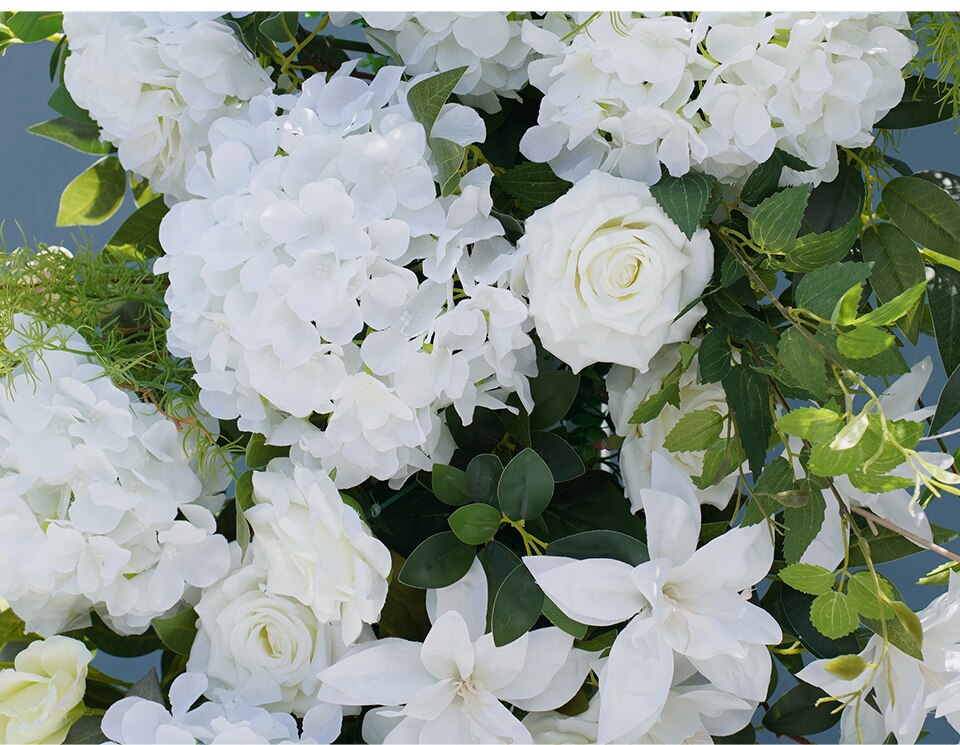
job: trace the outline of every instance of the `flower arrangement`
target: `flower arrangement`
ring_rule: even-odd
[[[756,742],[760,729],[801,742],[838,724],[841,742],[915,742],[929,724],[960,729],[960,557],[948,547],[960,530],[931,522],[928,505],[960,497],[960,476],[948,446],[960,404],[960,194],[950,173],[914,171],[895,155],[897,132],[946,120],[959,113],[960,23],[945,13],[74,13],[0,13],[0,51],[50,40],[54,118],[29,130],[98,158],[62,192],[58,225],[103,224],[132,192],[134,209],[105,246],[21,247],[3,254],[0,283],[0,740],[12,742],[215,743]],[[949,560],[918,581],[945,590],[920,609],[882,566],[925,551]],[[156,657],[156,669],[132,683],[98,670],[96,654]]]

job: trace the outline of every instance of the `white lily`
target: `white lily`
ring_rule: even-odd
[[[751,587],[768,573],[773,557],[773,545],[765,524],[734,529],[697,549],[701,523],[700,507],[691,481],[661,456],[653,454],[652,488],[641,490],[650,560],[637,566],[606,558],[577,560],[560,557],[524,557],[524,561],[547,596],[572,619],[594,626],[609,626],[629,622],[617,636],[600,678],[599,742],[616,742],[632,731],[645,731],[656,722],[666,701],[674,674],[674,652],[686,656],[697,670],[721,690],[757,702],[765,697],[771,662],[764,645],[781,641],[781,628],[764,610],[748,602]]]
[[[365,742],[403,743],[426,742],[531,742],[529,732],[502,702],[514,705],[525,711],[548,711],[564,704],[577,692],[597,654],[572,648],[572,636],[554,627],[535,630],[502,647],[495,646],[492,634],[486,633],[487,578],[478,560],[465,577],[450,587],[427,593],[427,611],[434,625],[422,643],[392,638],[357,645],[352,653],[319,675],[322,686],[317,696],[324,702],[354,705],[381,704],[364,717],[363,734]]]

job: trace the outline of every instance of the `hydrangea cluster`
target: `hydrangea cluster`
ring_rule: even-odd
[[[319,75],[310,79],[282,117],[220,124],[209,161],[202,158],[188,183],[202,198],[176,205],[162,223],[160,237],[166,253],[155,266],[170,279],[167,301],[172,315],[169,345],[173,353],[193,359],[205,409],[220,419],[239,418],[240,428],[265,433],[273,444],[299,444],[301,458],[330,472],[339,488],[353,486],[371,476],[395,483],[450,456],[452,443],[439,413],[451,403],[467,424],[476,406],[501,409],[508,394],[516,390],[524,406],[531,407],[527,376],[535,373],[535,356],[526,304],[500,283],[512,267],[513,248],[502,237],[502,225],[491,215],[491,169],[481,165],[462,176],[457,194],[437,198],[429,142],[406,102],[406,92],[419,81],[401,83],[401,68],[383,68],[370,84],[350,76],[349,64],[329,80]],[[431,137],[463,145],[483,139],[483,124],[475,111],[448,103],[432,126]]]
[[[528,83],[527,66],[536,53],[520,36],[523,23],[531,23],[531,13],[515,12],[428,12],[422,13],[375,11],[356,13],[332,13],[332,19],[340,26],[362,17],[366,25],[366,37],[377,50],[401,62],[411,75],[450,70],[463,66],[467,68],[454,91],[466,103],[490,112],[501,111],[499,97],[519,99],[518,91]]]
[[[900,30],[910,28],[905,13],[704,12],[690,19],[656,14],[550,14],[541,26],[525,22],[521,38],[543,56],[529,63],[530,82],[544,93],[536,126],[525,132],[520,150],[533,161],[549,162],[559,176],[575,182],[596,169],[655,184],[663,166],[674,177],[699,169],[729,184],[741,183],[757,164],[767,161],[776,147],[806,162],[812,170],[787,174],[785,181],[831,181],[839,171],[835,146],[862,147],[872,143],[872,126],[901,99],[904,87],[901,70],[912,59],[917,47]]]
[[[153,620],[199,598],[199,589],[212,585],[229,569],[227,541],[217,533],[213,512],[222,504],[199,474],[181,431],[152,405],[117,387],[93,357],[81,336],[67,326],[46,327],[19,313],[4,345],[23,361],[7,375],[0,396],[0,565],[19,569],[0,573],[0,593],[29,630],[48,635],[88,624],[91,609],[115,630],[128,635],[143,632]]]
[[[101,129],[101,138],[117,146],[122,166],[149,180],[152,188],[172,200],[188,198],[184,180],[198,153],[208,148],[208,130],[215,121],[226,116],[242,116],[245,102],[274,88],[269,76],[216,13],[72,13],[64,15],[64,30],[69,38],[70,54],[66,62],[64,81],[73,99],[96,119]]]

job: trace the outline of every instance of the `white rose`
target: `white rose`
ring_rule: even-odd
[[[186,670],[205,674],[209,680],[208,690],[219,689],[238,690],[252,678],[260,684],[273,683],[281,689],[279,699],[264,706],[268,711],[291,712],[301,717],[316,703],[317,675],[338,659],[345,649],[337,624],[320,624],[311,609],[296,601],[266,591],[266,578],[260,566],[247,563],[205,592],[197,605],[198,629]],[[255,542],[247,554],[248,561],[256,548]]]
[[[16,656],[13,669],[0,670],[0,743],[63,743],[71,726],[84,712],[83,698],[86,686],[87,667],[92,658],[91,652],[80,642],[67,637],[56,636],[33,642]]]
[[[696,410],[713,411],[726,418],[728,406],[722,385],[715,383],[697,383],[698,369],[696,358],[679,380],[679,408],[670,403],[666,404],[656,418],[639,425],[631,424],[629,420],[638,406],[651,395],[661,389],[663,379],[680,360],[679,346],[664,348],[652,361],[646,374],[621,366],[613,366],[606,380],[610,411],[618,435],[624,437],[619,460],[626,495],[635,511],[641,509],[641,490],[652,487],[651,469],[654,453],[658,453],[679,470],[692,478],[701,476],[703,470],[705,450],[671,452],[664,447],[664,440],[684,415]],[[696,490],[699,502],[723,509],[728,503],[737,483],[738,473],[734,471],[709,488]],[[724,436],[730,435],[731,425],[729,421],[725,424]]]
[[[352,643],[360,634],[364,623],[376,623],[386,598],[391,562],[389,550],[375,538],[354,509],[344,503],[330,478],[322,471],[295,466],[287,459],[274,459],[266,470],[253,475],[254,506],[245,512],[256,534],[256,560],[266,570],[266,587],[269,592],[293,598],[312,609],[320,622],[342,622],[343,643]]]
[[[526,232],[518,246],[529,255],[524,277],[529,291],[530,309],[543,346],[577,371],[594,362],[614,362],[646,371],[650,360],[664,344],[686,340],[705,311],[701,304],[674,322],[680,310],[700,295],[712,275],[713,249],[706,230],[698,230],[689,241],[658,205],[645,184],[594,171],[553,204],[539,210],[526,221]]]

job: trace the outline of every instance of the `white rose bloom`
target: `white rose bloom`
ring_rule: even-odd
[[[645,184],[594,171],[553,204],[540,209],[526,221],[526,231],[518,245],[527,258],[525,279],[529,294],[530,310],[543,346],[577,371],[594,362],[614,362],[646,371],[650,361],[664,344],[688,340],[695,324],[707,311],[699,304],[678,320],[673,320],[685,306],[700,295],[710,279],[713,266],[713,247],[705,230],[699,230],[688,240],[657,203]]]
[[[387,578],[391,569],[390,551],[372,533],[354,509],[344,503],[332,481],[324,472],[293,465],[288,459],[273,459],[266,471],[253,474],[253,497],[255,504],[244,513],[256,533],[256,562],[265,568],[267,592],[293,598],[313,611],[321,623],[341,622],[344,643],[351,643],[360,635],[364,623],[371,624],[377,621],[387,593]]]
[[[254,681],[242,688],[239,693],[217,689],[210,690],[207,677],[199,673],[186,672],[180,675],[171,684],[169,693],[170,711],[157,702],[134,696],[121,699],[111,706],[103,717],[102,730],[112,743],[119,745],[139,745],[143,743],[175,742],[182,743],[261,743],[265,745],[273,743],[331,743],[340,734],[341,722],[340,707],[324,704],[316,704],[303,716],[303,733],[299,734],[296,720],[290,713],[266,711],[263,705],[279,699],[279,689],[266,681]],[[194,706],[203,694],[208,700],[198,706]]]
[[[117,146],[122,166],[148,179],[153,189],[176,201],[190,196],[184,180],[198,153],[207,150],[210,126],[221,117],[241,114],[242,103],[273,89],[271,79],[224,22],[215,19],[218,14],[132,13],[65,13],[63,24],[71,52],[66,64],[64,81],[73,99],[93,117],[102,129],[102,138]]]
[[[90,349],[76,332],[64,326],[49,328],[19,313],[6,340],[7,349],[24,360],[6,378],[0,393],[0,481],[4,486],[4,498],[0,504],[0,564],[13,570],[0,573],[0,592],[29,630],[48,635],[87,624],[93,609],[115,630],[128,634],[143,632],[154,618],[176,611],[181,601],[192,602],[199,596],[197,589],[210,585],[226,573],[229,561],[226,539],[217,534],[211,507],[219,506],[223,496],[211,495],[199,474],[190,441],[156,407],[117,387],[94,360]]]
[[[86,688],[87,667],[93,657],[82,642],[67,637],[55,636],[48,639],[35,641],[16,655],[13,668],[0,670],[0,743],[64,743],[71,725],[84,714],[83,698]]]
[[[502,109],[497,96],[519,99],[518,91],[528,82],[527,66],[534,53],[521,37],[521,27],[530,17],[530,13],[478,12],[431,12],[423,13],[377,11],[356,13],[331,13],[332,19],[337,25],[344,25],[361,16],[368,26],[365,36],[374,48],[404,64],[411,75],[450,70],[464,65],[467,69],[454,91],[466,103],[492,113]]]
[[[311,608],[293,599],[269,592],[266,573],[256,561],[256,538],[247,553],[246,560],[220,582],[206,589],[196,606],[198,630],[187,665],[188,672],[204,673],[209,680],[208,689],[222,688],[237,691],[248,685],[277,686],[280,693],[263,704],[268,711],[291,712],[301,717],[316,703],[317,675],[341,657],[346,648],[339,625],[320,622]]]
[[[620,451],[619,462],[626,494],[634,511],[641,509],[640,491],[651,487],[653,454],[657,453],[681,471],[692,478],[702,475],[705,451],[669,451],[664,446],[665,438],[684,415],[696,410],[713,411],[725,418],[728,414],[728,406],[722,385],[718,383],[697,383],[698,365],[696,357],[679,381],[679,408],[668,402],[656,418],[641,425],[631,424],[629,420],[639,405],[651,395],[661,389],[663,380],[680,360],[679,346],[665,347],[652,361],[646,374],[617,364],[612,367],[606,379],[610,413],[614,423],[616,434],[624,438]],[[734,471],[715,485],[697,491],[697,497],[701,504],[710,504],[723,510],[736,487],[738,473]],[[724,437],[731,435],[732,425],[729,421],[725,424]]]

